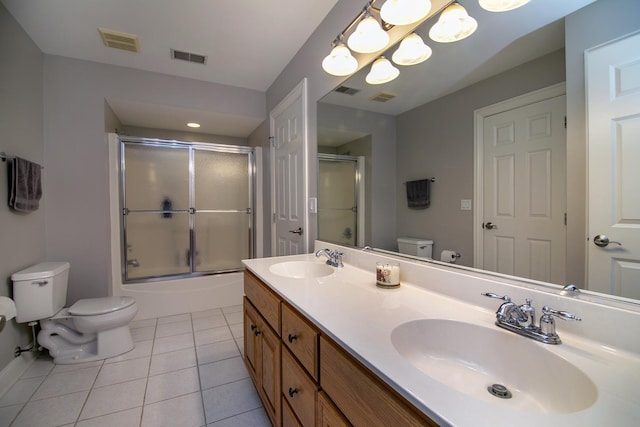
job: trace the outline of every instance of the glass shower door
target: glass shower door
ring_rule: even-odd
[[[131,279],[188,273],[191,269],[186,260],[190,246],[189,233],[189,148],[168,148],[131,144],[127,144],[124,150],[125,173],[123,225],[125,232],[125,249],[126,277]]]
[[[319,239],[343,244],[356,245],[357,241],[357,233],[358,169],[357,160],[346,159],[346,156],[320,156],[318,172],[318,233]]]
[[[241,260],[253,256],[253,149],[246,147],[147,140],[122,140],[122,179],[123,273],[125,281],[150,279],[159,277],[239,271],[243,268]]]
[[[241,260],[250,257],[252,236],[251,235],[251,193],[249,175],[249,157],[247,153],[227,152],[217,152],[202,150],[195,150],[194,158],[195,174],[195,248],[194,271],[218,271],[233,270],[242,268]]]

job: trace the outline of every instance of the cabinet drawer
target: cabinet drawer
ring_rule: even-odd
[[[244,291],[246,296],[278,335],[280,335],[280,298],[263,284],[260,280],[247,270],[245,270],[244,281]]]
[[[300,363],[317,382],[318,377],[318,344],[319,335],[313,326],[312,326],[288,305],[282,303],[282,339],[285,344]]]
[[[329,395],[333,402],[352,424],[358,426],[378,427],[397,426],[436,426],[438,425],[407,403],[394,391],[344,351],[322,336],[320,340],[320,351],[322,360],[320,366],[320,384],[323,390]]]
[[[298,364],[288,350],[282,350],[282,391],[283,395],[293,410],[300,422],[304,426],[313,426],[315,421],[315,405],[317,398],[318,387],[303,369]]]

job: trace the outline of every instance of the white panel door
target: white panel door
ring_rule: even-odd
[[[484,269],[548,282],[563,283],[565,279],[566,240],[565,223],[566,189],[566,135],[564,120],[566,108],[564,95],[485,117],[483,125],[484,178],[483,251]]]
[[[306,80],[302,81],[271,113],[272,189],[272,255],[276,256],[300,254],[307,252],[307,241],[305,233],[307,228],[306,197],[306,106]]]
[[[589,207],[588,289],[640,300],[640,192],[638,188],[640,177],[640,32],[585,52],[586,68],[589,175],[588,179]],[[598,235],[605,235],[612,243],[596,245]]]

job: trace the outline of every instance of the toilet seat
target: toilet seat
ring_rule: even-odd
[[[95,316],[110,313],[127,308],[135,303],[134,297],[126,296],[114,296],[110,297],[107,297],[84,299],[79,300],[70,307],[68,309],[68,313],[73,316]]]

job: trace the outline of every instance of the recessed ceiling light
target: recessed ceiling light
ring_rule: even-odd
[[[193,128],[200,128],[201,125],[198,123],[194,122],[191,122],[187,123],[187,126]]]

